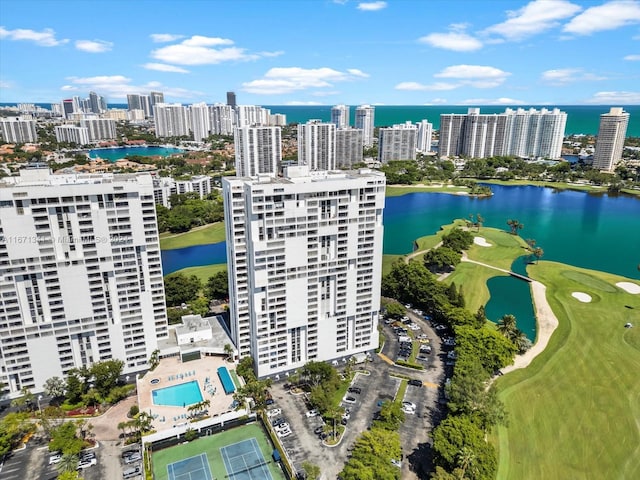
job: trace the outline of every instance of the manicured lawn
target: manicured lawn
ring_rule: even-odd
[[[469,188],[462,186],[446,185],[438,186],[394,186],[390,185],[386,187],[386,197],[400,196],[405,194],[417,192],[440,193],[458,194],[461,193],[466,194],[469,192]],[[441,184],[433,184],[437,185]]]
[[[493,247],[485,247],[474,244],[468,251],[468,255],[470,259],[508,270],[511,270],[511,265],[515,259],[522,255],[529,254],[525,248],[527,244],[520,236],[511,234],[506,230],[509,228],[505,220],[505,230],[483,227],[477,233],[474,228],[471,232],[474,236],[483,237]]]
[[[185,268],[171,273],[173,274],[180,273],[188,276],[193,275],[197,276],[200,280],[203,285],[207,282],[210,277],[219,272],[227,269],[227,264],[214,264],[205,266],[191,267]]]
[[[560,323],[546,349],[528,368],[510,373],[497,381],[500,396],[509,412],[509,426],[499,428],[497,436],[500,455],[498,479],[623,479],[640,478],[640,431],[638,427],[640,412],[640,295],[631,295],[615,287],[615,282],[628,280],[608,274],[545,261],[528,267],[529,275],[547,286],[547,298]],[[592,303],[581,303],[571,296],[571,292],[584,292],[592,296]],[[623,324],[630,321],[636,325],[627,330]]]
[[[482,306],[486,305],[490,298],[490,293],[487,287],[487,280],[496,276],[507,275],[495,270],[479,265],[467,262],[461,262],[456,268],[443,282],[448,285],[455,283],[457,287],[463,286],[463,290],[466,306],[469,311],[476,312]]]
[[[164,233],[160,234],[160,242],[161,250],[169,250],[187,247],[197,245],[202,245],[223,242],[225,239],[225,230],[223,221],[195,228],[188,232],[176,234]]]
[[[406,255],[383,255],[382,264],[382,276],[384,276],[390,273],[392,267],[395,262],[399,259],[404,257]]]
[[[284,476],[279,468],[271,459],[273,447],[259,424],[254,424],[234,428],[214,435],[203,437],[188,443],[153,452],[152,461],[155,480],[168,480],[167,465],[203,453],[207,454],[210,469],[214,479],[220,479],[229,478],[220,452],[220,448],[248,439],[255,437],[259,445],[264,458],[268,463],[269,469],[274,480],[284,480]]]

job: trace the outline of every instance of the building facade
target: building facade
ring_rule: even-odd
[[[331,112],[331,123],[335,124],[337,128],[348,128],[350,124],[350,111],[349,106],[343,104],[332,107]]]
[[[210,123],[210,117],[209,108],[205,103],[191,104],[189,107],[191,129],[195,142],[202,142],[208,138],[211,130]]]
[[[188,136],[190,128],[189,118],[187,112],[187,108],[178,103],[172,104],[159,103],[155,105],[154,116],[156,132],[156,136],[160,138],[167,137]]]
[[[0,121],[0,138],[9,143],[30,143],[37,142],[38,139],[35,120],[25,120],[18,118],[2,118]]]
[[[598,133],[596,141],[593,163],[593,167],[602,171],[613,172],[617,164],[622,158],[627,129],[629,121],[629,113],[624,111],[622,107],[612,107],[609,112],[601,115]]]
[[[248,127],[236,128],[234,136],[235,154],[235,163],[236,175],[242,177],[252,177],[263,174],[276,175],[280,167],[282,160],[281,127],[256,126],[254,127]]]
[[[384,174],[366,169],[347,172],[310,172],[305,165],[286,168],[284,177],[241,178],[223,177],[230,300],[231,333],[240,356],[252,355],[258,377],[270,377],[299,368],[309,361],[328,361],[348,358],[352,355],[375,350],[378,344],[378,324],[380,293],[385,182]]]
[[[235,124],[235,112],[234,108],[228,105],[216,104],[209,107],[210,115],[210,123],[211,133],[217,135],[233,135]]]
[[[352,168],[355,164],[363,162],[363,130],[352,128],[338,128],[336,131],[336,168],[347,169]]]
[[[336,168],[336,125],[332,123],[323,123],[319,120],[310,120],[305,124],[298,124],[298,132],[297,136],[298,150],[298,165],[307,165],[310,170],[332,170]]]
[[[89,140],[91,141],[112,140],[116,138],[116,121],[109,119],[82,119],[79,126],[87,128],[89,135]]]
[[[422,120],[416,124],[417,126],[417,133],[416,148],[418,152],[422,153],[426,153],[431,151],[432,138],[433,132],[433,125],[426,120]]]
[[[391,160],[416,160],[417,132],[417,126],[408,121],[405,124],[398,124],[391,127],[384,128],[380,128],[379,132],[378,155],[378,161],[385,163]]]
[[[355,128],[363,130],[363,138],[364,146],[368,147],[373,145],[374,141],[375,110],[371,105],[361,105],[356,108],[355,117]]]
[[[160,339],[168,335],[161,261],[151,176],[147,174],[135,175],[52,175],[48,169],[22,169],[19,177],[7,177],[1,180],[0,205],[0,380],[8,385],[10,395],[17,396],[23,387],[40,392],[45,381],[54,376],[62,377],[71,369],[110,359],[123,359],[125,374],[148,369],[148,359]]]
[[[80,127],[73,125],[62,125],[53,127],[57,143],[58,142],[74,143],[78,145],[86,145],[90,143],[89,132],[88,128],[84,127]]]

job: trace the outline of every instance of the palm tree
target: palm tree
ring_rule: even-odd
[[[78,455],[72,454],[63,454],[60,460],[56,465],[56,468],[59,473],[76,471],[78,467],[78,463],[79,459]]]
[[[478,213],[476,216],[476,223],[477,231],[479,232],[484,222],[484,218]]]
[[[518,234],[518,231],[524,228],[524,225],[521,223],[516,219],[509,219],[506,223],[510,226],[511,232],[511,234],[516,235]]]
[[[532,252],[533,254],[536,258],[536,263],[538,263],[540,259],[544,254],[543,248],[537,247]]]
[[[224,352],[226,356],[227,354],[227,360],[230,361],[232,360],[232,355],[233,357],[234,350],[231,344],[228,343],[224,345]]]
[[[533,250],[535,247],[536,243],[537,243],[535,239],[526,239],[525,241],[529,247],[530,250]]]
[[[473,468],[473,465],[476,460],[476,456],[474,451],[468,446],[464,446],[458,453],[457,458],[460,469],[459,475],[459,480],[463,480],[468,469]]]
[[[517,330],[516,320],[515,315],[507,314],[500,319],[497,324],[497,330],[505,336],[511,340],[516,335],[514,335]]]
[[[125,431],[127,427],[127,422],[119,422],[116,428],[122,432],[122,437],[125,438]]]
[[[518,351],[518,353],[522,354],[526,352],[530,347],[531,349],[532,344],[531,339],[527,338],[526,334],[518,329],[516,329],[514,333],[514,337],[511,339],[513,343],[516,347]]]

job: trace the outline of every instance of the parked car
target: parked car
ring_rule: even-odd
[[[285,430],[290,429],[290,425],[289,424],[285,422],[275,427],[276,432],[282,431]]]
[[[408,401],[403,401],[402,404],[403,407],[410,408],[415,410],[417,406],[416,405],[415,403]]]
[[[306,415],[307,418],[309,418],[317,416],[319,413],[316,409],[312,409],[312,410],[307,411],[305,415]]]
[[[416,379],[411,379],[408,381],[408,385],[420,387],[424,386],[422,380]]]
[[[124,457],[124,463],[127,464],[131,464],[141,460],[142,458],[141,454],[138,452],[134,452],[134,453],[126,457]]]
[[[324,426],[319,426],[314,429],[314,434],[318,435],[322,434],[324,430]]]
[[[276,432],[277,436],[280,438],[284,438],[292,434],[292,433],[291,429],[287,428],[289,429],[280,430]]]
[[[266,413],[268,418],[276,417],[277,416],[282,414],[282,410],[279,408],[274,408],[276,409],[269,410],[268,409]]]
[[[136,477],[142,474],[142,469],[140,465],[138,465],[127,469],[123,471],[123,478],[126,479]]]
[[[55,452],[49,455],[49,465],[51,465],[59,463],[62,458],[62,453],[60,452]]]
[[[272,426],[276,427],[281,424],[286,423],[284,419],[285,418],[277,418],[271,422]]]
[[[348,390],[349,393],[360,394],[361,394],[361,388],[359,387],[349,387]]]
[[[350,404],[356,403],[356,398],[352,396],[346,396],[343,398],[343,402],[348,403],[352,403]]]
[[[97,464],[97,459],[95,458],[86,458],[84,459],[80,459],[77,469],[84,469]]]

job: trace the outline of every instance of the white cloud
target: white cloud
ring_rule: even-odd
[[[376,1],[372,2],[362,2],[358,4],[357,9],[364,11],[377,11],[383,9],[387,7],[387,3],[384,1]]]
[[[520,100],[509,98],[503,97],[499,97],[501,98],[493,99],[478,98],[474,99],[467,99],[460,102],[460,104],[465,105],[507,105],[505,106],[514,105],[524,105],[528,103]]]
[[[83,77],[66,77],[71,83],[60,88],[64,91],[98,91],[111,98],[126,98],[127,94],[140,92],[155,91],[163,91],[166,97],[170,97],[178,99],[188,99],[201,97],[205,93],[197,91],[193,91],[178,87],[172,87],[164,85],[158,81],[153,81],[138,85],[132,83],[132,79],[121,75],[103,75],[105,76]]]
[[[276,51],[270,52],[266,51],[260,52],[257,54],[262,57],[277,57],[282,55],[286,52],[279,50],[281,51]]]
[[[147,63],[141,66],[146,69],[164,72],[181,73],[189,73],[189,70],[182,68],[177,66],[159,63]]]
[[[422,37],[418,39],[418,42],[427,44],[437,48],[456,51],[474,51],[480,49],[483,45],[481,41],[463,32],[452,31],[447,33],[433,33]]]
[[[184,38],[184,35],[174,34],[151,34],[150,37],[154,43],[165,43],[170,42]]]
[[[595,81],[606,80],[606,77],[602,77],[591,73],[586,72],[581,68],[566,68],[562,69],[556,69],[548,70],[543,72],[541,78],[545,82],[557,86],[561,86],[580,81]]]
[[[497,34],[509,40],[520,40],[543,32],[559,25],[559,21],[571,17],[581,10],[581,7],[566,0],[534,0],[517,11],[507,11],[507,14],[510,18],[504,22],[492,26],[486,29],[483,33],[492,34]]]
[[[159,48],[151,52],[152,57],[165,63],[183,65],[195,65],[216,64],[229,61],[245,61],[258,59],[261,56],[257,54],[247,54],[246,49],[233,46],[234,42],[229,39],[214,37],[208,37],[195,35],[179,43]]]
[[[631,61],[640,61],[640,56],[639,54],[636,54],[632,55],[628,55],[624,57],[624,60]]]
[[[285,103],[285,105],[294,106],[311,106],[322,105],[322,103],[321,102],[313,101],[290,101]]]
[[[0,38],[17,41],[19,40],[28,41],[32,41],[40,46],[50,47],[62,45],[68,43],[69,39],[61,39],[59,40],[55,38],[55,31],[49,28],[47,28],[40,32],[28,29],[20,29],[8,30],[1,26],[0,27]]]
[[[12,86],[10,82],[6,81],[0,80],[0,88],[4,89],[8,89],[13,87]]]
[[[76,49],[87,52],[92,53],[101,53],[106,52],[111,50],[114,44],[111,42],[100,40],[77,40],[75,44]]]
[[[457,88],[461,86],[461,84],[448,83],[442,82],[438,82],[430,84],[423,84],[416,82],[402,82],[393,87],[397,90],[414,91],[441,91],[452,90]]]
[[[471,65],[454,65],[446,68],[433,76],[437,78],[449,78],[458,79],[460,83],[478,88],[490,88],[495,87],[503,83],[510,74],[510,73],[491,66]]]
[[[321,88],[332,87],[335,82],[351,81],[369,76],[367,74],[356,69],[349,69],[345,72],[338,71],[327,67],[312,69],[306,69],[298,67],[281,67],[271,69],[265,74],[263,78],[243,83],[243,90],[250,93],[263,94],[283,94],[311,88]]]
[[[612,1],[599,6],[591,7],[575,17],[564,27],[563,31],[566,32],[581,35],[588,35],[595,32],[614,29],[631,24],[640,23],[640,3],[634,0],[621,0],[617,1]]]
[[[605,105],[618,104],[623,105],[640,104],[640,92],[613,91],[596,92],[591,99],[586,100],[586,103]]]

